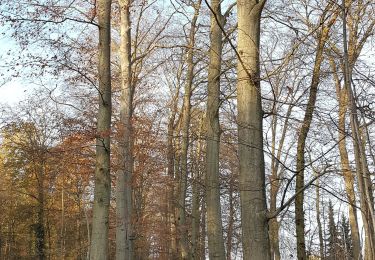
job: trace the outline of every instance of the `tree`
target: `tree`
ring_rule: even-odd
[[[133,212],[133,193],[132,184],[133,162],[133,154],[132,150],[133,144],[132,116],[133,110],[133,97],[134,89],[131,78],[131,35],[130,12],[130,1],[126,0],[119,0],[120,12],[120,52],[121,82],[120,113],[120,133],[119,137],[120,153],[120,167],[117,178],[116,207],[117,220],[116,233],[116,259],[134,259],[134,236],[133,220],[132,216]]]
[[[98,91],[99,97],[99,108],[97,118],[96,149],[95,182],[92,231],[92,235],[90,249],[90,260],[104,260],[108,259],[108,242],[109,214],[111,187],[110,172],[110,145],[111,123],[112,104],[111,97],[110,40],[110,22],[111,0],[98,0],[98,7],[99,44],[99,56],[98,75],[99,87]]]
[[[344,248],[345,254],[347,259],[356,259],[354,255],[354,241],[352,238],[350,227],[350,223],[349,223],[345,214],[342,214],[341,217],[341,222],[340,222],[342,241],[342,247]]]
[[[312,120],[316,102],[318,89],[320,78],[321,65],[323,61],[324,48],[329,36],[329,32],[337,17],[338,13],[334,11],[333,16],[329,14],[332,8],[332,4],[328,4],[320,17],[320,25],[323,25],[319,30],[317,42],[315,58],[313,72],[311,80],[309,97],[305,112],[303,121],[300,128],[298,136],[297,153],[296,168],[297,172],[296,181],[296,195],[297,193],[295,204],[295,218],[297,242],[297,258],[300,260],[306,259],[305,236],[304,209],[303,210],[304,198],[304,191],[300,192],[305,185],[304,179],[305,159],[305,147],[307,138]],[[328,15],[331,19],[327,20]]]
[[[196,1],[192,1],[191,4],[194,9],[194,13],[190,24],[190,28],[188,40],[187,56],[186,58],[187,68],[183,100],[181,130],[182,134],[181,151],[181,166],[179,190],[178,221],[178,227],[180,232],[179,245],[181,257],[183,259],[190,259],[191,255],[188,245],[188,231],[186,219],[186,195],[187,189],[188,165],[189,130],[191,114],[191,98],[193,85],[194,71],[195,65],[194,58],[195,36],[197,28],[197,22],[201,6],[201,0]]]
[[[221,67],[222,45],[222,30],[224,22],[224,18],[221,12],[221,0],[212,0],[210,8],[211,12],[210,43],[210,61],[208,71],[208,90],[206,123],[207,127],[206,170],[206,193],[207,215],[207,226],[208,246],[210,259],[216,259],[225,260],[225,251],[223,234],[220,199],[219,163],[220,126],[219,122],[220,86]]]
[[[239,0],[236,12],[232,12],[238,1],[211,0],[202,5],[200,0],[144,1],[119,0],[112,6],[108,1],[66,0],[4,0],[0,2],[1,46],[8,35],[13,38],[0,49],[0,81],[9,80],[0,90],[1,102],[8,102],[2,95],[4,88],[33,85],[35,97],[43,95],[54,102],[35,102],[19,115],[0,105],[0,258],[90,259],[111,259],[224,259],[267,260],[332,258],[337,259],[360,258],[362,249],[366,260],[373,258],[373,166],[375,157],[373,65],[369,57],[375,22],[371,15],[372,1],[345,1],[345,7],[332,2],[291,0],[272,1]],[[38,111],[36,118],[49,115],[52,106],[61,109],[58,119],[45,120],[44,128],[25,114],[36,107]],[[36,139],[46,135],[55,136],[47,146]],[[356,221],[356,212],[361,213],[363,221]],[[334,20],[345,13],[344,22]],[[328,200],[334,204],[328,215]],[[338,209],[347,217],[338,219]],[[359,230],[363,230],[363,246]],[[109,7],[112,11],[110,26]]]
[[[238,131],[239,153],[240,173],[239,178],[240,184],[241,211],[242,229],[243,257],[246,260],[270,259],[270,244],[268,232],[268,225],[265,186],[265,170],[263,150],[263,132],[262,125],[263,115],[261,102],[259,62],[260,28],[261,14],[266,1],[246,1],[242,0],[237,2],[238,22],[238,45],[237,49],[238,57],[237,85],[238,121]]]
[[[333,260],[346,259],[346,257],[351,260],[350,248],[345,247],[347,242],[346,239],[349,239],[348,234],[348,225],[347,220],[343,219],[345,222],[340,223],[344,229],[341,229],[339,225],[335,223],[335,218],[334,209],[331,201],[329,201],[328,212],[328,238],[327,253],[326,260]],[[344,231],[346,234],[341,233]]]
[[[336,257],[338,250],[338,233],[334,217],[334,211],[331,200],[329,203],[328,211],[329,209],[328,216],[328,235],[329,233],[327,251],[328,253],[327,258],[330,259],[336,259]]]
[[[343,34],[344,50],[343,58],[344,62],[344,85],[347,92],[350,115],[350,124],[353,138],[355,161],[357,169],[356,169],[358,185],[360,193],[363,220],[365,219],[364,223],[365,235],[366,236],[365,241],[366,245],[365,250],[365,259],[373,259],[375,256],[375,218],[374,207],[373,188],[371,187],[369,171],[366,156],[365,150],[360,132],[359,120],[357,114],[357,109],[354,94],[351,83],[351,72],[349,60],[347,41],[347,33],[346,6],[345,0],[342,5]],[[374,27],[375,23],[374,22],[370,28]]]
[[[365,14],[368,7],[368,3],[349,3],[347,8],[341,6],[343,14],[347,17],[344,22],[345,30],[346,35],[346,26],[348,31],[348,36],[343,34],[343,41],[338,41],[348,45],[346,48],[346,53],[343,53],[344,47],[337,46],[339,43],[332,43],[328,52],[332,74],[335,83],[337,99],[339,104],[338,137],[339,143],[339,151],[342,167],[342,173],[345,183],[345,187],[349,203],[349,222],[351,227],[353,243],[353,252],[356,259],[362,258],[361,251],[359,228],[357,216],[355,182],[355,175],[362,176],[360,168],[361,166],[357,164],[357,171],[353,170],[350,164],[349,153],[347,148],[347,144],[350,139],[346,138],[351,134],[348,132],[351,127],[347,127],[346,119],[348,110],[350,106],[349,101],[347,77],[351,78],[363,48],[375,25],[375,21],[363,22],[363,15],[357,15],[360,13]],[[365,223],[365,233],[370,232]],[[361,205],[364,202],[360,191]],[[341,72],[345,75],[343,80],[340,76]],[[359,179],[359,184],[363,181]],[[364,208],[368,207],[364,204]],[[350,21],[347,24],[346,20]]]
[[[13,179],[23,179],[24,192],[32,197],[36,202],[36,212],[31,213],[35,221],[30,227],[35,236],[35,259],[43,260],[47,258],[46,249],[47,245],[46,232],[46,205],[47,197],[45,192],[48,169],[48,156],[49,148],[47,144],[48,140],[48,136],[43,134],[43,126],[38,126],[33,123],[35,122],[21,122],[18,122],[18,126],[14,123],[8,126],[4,135],[5,141],[3,145],[8,149],[8,158],[13,157],[8,161],[14,160],[22,163],[15,168],[19,168],[14,172],[19,172],[19,176],[14,176]],[[30,182],[32,182],[35,188],[31,189]],[[22,155],[22,159],[18,156]]]
[[[1,129],[1,152],[4,158],[1,160],[0,173],[3,179],[0,197],[8,196],[9,209],[2,207],[1,211],[5,213],[1,230],[9,229],[9,235],[3,237],[2,249],[7,248],[2,254],[5,259],[21,259],[29,257],[40,259],[56,258],[60,256],[64,258],[73,256],[79,259],[86,259],[88,239],[87,224],[89,220],[85,215],[86,207],[86,189],[89,185],[93,154],[90,148],[92,137],[81,128],[82,124],[80,120],[69,118],[65,111],[51,102],[43,93],[16,104],[17,108],[5,108],[9,118],[2,118],[4,125]]]

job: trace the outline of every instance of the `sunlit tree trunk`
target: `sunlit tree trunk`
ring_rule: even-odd
[[[120,122],[119,147],[120,167],[117,178],[116,205],[117,226],[116,227],[116,259],[119,260],[125,259],[130,260],[134,259],[134,233],[132,217],[133,208],[132,189],[133,160],[132,145],[132,133],[133,91],[131,76],[131,41],[130,4],[130,0],[119,0],[120,14],[120,48],[121,86],[120,109]]]
[[[220,27],[223,23],[223,17],[221,13],[221,0],[211,0],[211,18],[210,41],[210,60],[208,72],[208,86],[207,109],[206,123],[207,127],[206,174],[206,181],[207,225],[208,247],[210,259],[216,259],[225,260],[225,252],[221,212],[220,197],[219,162],[220,129],[219,120],[220,86],[221,64],[222,42],[222,32]]]
[[[346,138],[347,134],[346,129],[346,115],[348,107],[348,101],[347,92],[345,88],[341,88],[339,77],[337,73],[336,65],[333,59],[334,58],[330,58],[330,63],[333,75],[335,81],[337,98],[339,103],[339,109],[338,132],[339,152],[340,156],[342,173],[344,179],[346,192],[349,204],[349,220],[351,231],[351,235],[353,246],[353,251],[354,259],[362,259],[361,252],[359,230],[357,217],[356,198],[354,186],[355,184],[354,173],[351,169],[347,150],[346,145]]]
[[[350,124],[352,132],[354,151],[358,184],[360,195],[361,207],[365,233],[365,260],[375,259],[375,227],[374,202],[372,186],[366,158],[365,148],[362,141],[359,124],[357,107],[356,106],[354,94],[351,85],[351,77],[347,42],[346,21],[346,8],[344,0],[342,5],[343,27],[344,57],[344,82],[348,97],[348,101],[350,114]]]
[[[267,210],[265,184],[265,170],[263,148],[263,138],[262,123],[263,115],[261,102],[259,58],[260,34],[260,23],[262,10],[266,1],[245,0],[241,0],[237,2],[238,24],[238,77],[237,81],[238,131],[239,153],[240,168],[239,173],[241,208],[242,232],[243,256],[243,260],[266,260],[270,259],[270,244],[268,230]]]
[[[99,108],[97,120],[96,155],[95,178],[94,201],[93,209],[92,234],[90,249],[90,260],[104,260],[108,259],[108,243],[109,213],[111,187],[110,174],[110,142],[111,120],[111,86],[110,63],[110,22],[111,0],[98,0],[99,45],[99,63],[98,67],[99,87]]]

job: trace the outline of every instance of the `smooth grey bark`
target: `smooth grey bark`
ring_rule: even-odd
[[[206,117],[207,133],[206,144],[207,142],[206,155],[206,194],[207,224],[207,231],[209,258],[225,260],[225,252],[221,212],[220,197],[219,161],[220,137],[219,113],[220,93],[221,58],[222,50],[222,33],[221,29],[224,19],[221,13],[221,0],[212,0],[210,8],[211,10],[210,48],[210,59],[208,71],[208,86],[207,109]]]
[[[187,66],[186,83],[185,81],[182,115],[182,124],[181,128],[182,136],[180,166],[181,164],[179,195],[178,216],[178,227],[180,235],[179,239],[180,259],[191,259],[191,251],[189,250],[188,239],[188,230],[185,211],[186,209],[186,194],[187,188],[188,166],[188,157],[189,135],[191,104],[192,87],[193,81],[195,64],[193,59],[194,55],[195,37],[197,26],[197,22],[200,10],[201,0],[192,3],[194,9],[194,14],[190,25],[190,29],[188,41],[187,60],[186,59]]]
[[[108,241],[109,213],[111,186],[110,175],[110,142],[111,120],[111,86],[110,63],[110,22],[111,0],[98,0],[99,47],[99,63],[98,67],[99,87],[99,108],[97,118],[96,156],[95,173],[94,203],[93,207],[92,234],[90,249],[90,260],[104,260],[108,259]]]
[[[237,86],[238,124],[238,133],[240,169],[239,174],[241,209],[242,230],[243,260],[270,260],[270,243],[269,239],[265,184],[265,170],[263,148],[263,132],[262,124],[263,114],[261,102],[259,58],[260,36],[260,26],[261,14],[266,1],[244,0],[239,0],[237,4],[238,22],[238,73]]]
[[[203,140],[202,135],[204,123],[204,117],[205,116],[201,115],[199,132],[198,137],[196,150],[191,152],[194,154],[190,157],[194,158],[194,165],[192,168],[192,221],[191,226],[192,224],[191,231],[192,259],[200,259],[203,257],[200,255],[199,248],[200,226],[200,215],[201,215],[200,211],[201,191],[200,185],[201,179],[201,160],[203,147]]]
[[[130,260],[134,259],[134,233],[132,213],[133,213],[133,200],[132,196],[133,192],[132,185],[133,163],[133,153],[132,148],[133,136],[132,124],[133,102],[133,89],[131,77],[131,34],[130,11],[130,0],[119,0],[120,14],[120,51],[121,85],[120,108],[119,147],[120,168],[118,172],[117,180],[116,201],[116,215],[117,219],[116,234],[116,259],[121,260],[125,259]]]

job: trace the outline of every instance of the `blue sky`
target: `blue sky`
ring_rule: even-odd
[[[17,46],[16,42],[6,35],[2,34],[0,38],[0,60],[2,61],[2,65],[0,65],[0,104],[14,104],[23,99],[32,91],[32,84],[27,83],[20,77],[17,78],[8,76],[13,71],[8,71],[9,67],[5,63],[11,58],[13,54],[17,52]],[[8,55],[9,50],[11,54]],[[0,33],[4,32],[0,30]]]
[[[1,65],[0,70],[0,103],[12,103],[17,101],[17,99],[21,99],[22,98],[24,89],[22,89],[22,84],[13,79],[7,79],[7,68]],[[10,39],[6,36],[2,35],[0,39],[0,59],[3,61],[7,59],[7,52],[11,49],[13,44],[11,39]],[[5,84],[3,83],[6,82]]]

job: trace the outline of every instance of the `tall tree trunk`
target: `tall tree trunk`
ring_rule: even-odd
[[[99,63],[98,67],[99,83],[99,109],[97,117],[96,157],[95,176],[94,201],[93,209],[92,236],[90,248],[90,260],[104,260],[108,259],[108,242],[109,212],[111,187],[110,172],[110,142],[111,120],[111,86],[110,63],[110,22],[111,0],[98,0],[99,45]]]
[[[191,230],[191,243],[192,259],[199,259],[198,243],[199,243],[200,214],[199,205],[200,207],[200,190],[198,186],[199,184],[199,168],[198,170],[196,166],[192,171],[192,211],[191,218],[192,216],[191,225],[192,225]],[[196,161],[193,163],[197,164],[200,163]],[[199,151],[196,152],[199,153]]]
[[[337,98],[339,103],[339,109],[338,132],[338,142],[341,165],[342,172],[345,184],[345,188],[347,196],[349,203],[349,221],[351,230],[351,234],[353,246],[353,251],[354,259],[362,259],[360,243],[360,238],[358,224],[356,204],[356,198],[354,186],[355,182],[354,178],[354,174],[351,169],[347,150],[346,145],[346,115],[348,107],[348,101],[347,92],[345,88],[341,88],[341,86],[335,63],[333,59],[334,58],[330,58],[330,63],[333,75],[335,81]]]
[[[168,254],[171,259],[177,259],[177,246],[176,231],[175,210],[176,206],[175,195],[175,158],[176,150],[174,146],[175,126],[175,122],[177,111],[178,101],[178,97],[180,88],[177,88],[172,100],[171,110],[168,123],[167,149],[167,153],[168,173],[169,180],[167,188],[168,197],[167,212],[168,218],[167,216],[168,239],[169,245]]]
[[[346,5],[351,7],[350,9],[342,5],[343,15],[344,21],[343,34],[345,50],[343,63],[340,62],[340,67],[345,75],[344,80],[344,87],[342,88],[333,56],[331,56],[330,61],[331,66],[336,86],[337,98],[339,102],[339,120],[338,124],[339,132],[339,149],[343,174],[347,196],[349,203],[349,221],[352,233],[353,247],[353,252],[355,259],[362,259],[356,209],[356,199],[354,185],[355,185],[354,174],[350,167],[348,155],[346,148],[346,127],[345,122],[348,106],[351,113],[355,113],[349,118],[355,121],[356,113],[356,108],[352,109],[351,101],[349,99],[347,81],[350,85],[350,76],[357,60],[366,41],[372,34],[373,29],[375,25],[375,21],[369,22],[367,29],[360,26],[363,18],[361,14],[365,9],[370,7],[369,2],[359,2],[353,5],[353,1],[346,1]],[[357,164],[363,158],[359,158],[355,160],[357,168],[356,172],[358,180],[358,186],[360,191],[363,187],[363,170],[361,164]],[[363,192],[360,192],[360,200],[362,209],[369,207],[364,204],[367,198],[361,196]],[[368,220],[364,225],[365,237],[369,231]],[[332,46],[336,54],[342,52],[338,47]],[[355,144],[356,153],[360,154],[359,148]],[[367,210],[361,211],[362,217],[365,218],[364,214]],[[347,25],[349,31],[347,40],[346,29]],[[363,169],[368,169],[366,161]],[[371,200],[372,194],[372,190],[369,193]],[[347,22],[346,13],[349,13]],[[370,247],[367,243],[366,249]],[[361,150],[365,151],[364,146]],[[349,46],[346,45],[349,41]]]
[[[322,26],[318,36],[318,42],[317,46],[312,78],[310,86],[310,90],[309,97],[303,121],[298,135],[297,154],[296,168],[297,172],[296,181],[296,193],[303,189],[304,185],[305,152],[305,144],[312,120],[317,96],[318,87],[320,80],[320,75],[321,65],[323,61],[323,56],[325,44],[327,40],[330,29],[337,17],[335,14],[328,22],[326,26],[325,24],[326,16],[331,5],[328,5],[320,19]],[[305,234],[304,211],[303,207],[304,199],[304,191],[297,194],[295,201],[295,219],[297,242],[297,256],[298,260],[307,260],[305,244]]]
[[[181,230],[179,225],[180,223],[179,217],[181,204],[179,206],[180,201],[181,179],[182,177],[180,164],[181,160],[181,138],[177,138],[179,139],[175,142],[175,150],[174,167],[175,181],[174,196],[176,197],[173,202],[175,207],[174,210],[175,230],[176,252],[177,254],[176,259],[180,258],[181,253],[180,246],[181,234]],[[181,126],[182,125],[178,124],[178,129],[176,129],[176,136],[181,136]]]
[[[133,163],[132,143],[133,141],[132,119],[133,107],[133,95],[134,89],[132,85],[131,74],[131,34],[130,11],[130,0],[119,0],[120,12],[120,51],[121,83],[120,112],[120,124],[119,147],[120,167],[117,178],[116,203],[116,214],[117,218],[116,235],[116,259],[121,260],[125,259],[130,260],[134,259],[134,233],[132,213],[133,213],[133,192],[132,185]]]
[[[221,27],[224,19],[221,13],[221,0],[211,0],[211,18],[210,41],[210,60],[208,72],[208,91],[206,124],[207,128],[206,175],[207,230],[208,240],[209,259],[225,260],[225,252],[221,212],[220,197],[219,162],[220,137],[219,110],[221,64],[222,44],[222,34]]]
[[[189,135],[191,104],[191,98],[195,64],[193,59],[195,42],[195,35],[197,27],[197,22],[201,4],[201,0],[199,0],[195,3],[192,3],[194,7],[194,15],[192,19],[191,24],[188,42],[187,63],[187,72],[184,93],[182,117],[182,124],[181,163],[180,188],[178,211],[178,226],[180,233],[179,244],[181,259],[191,259],[191,253],[188,246],[188,231],[185,212],[186,208],[187,176],[188,178],[188,155]]]
[[[344,82],[348,97],[350,116],[350,122],[353,140],[358,185],[360,193],[360,197],[365,233],[365,260],[375,259],[375,221],[373,191],[367,163],[365,150],[362,141],[360,131],[357,109],[351,84],[350,66],[349,62],[347,41],[346,22],[346,9],[345,2],[344,0],[342,5],[343,21],[343,31],[344,53]]]
[[[195,157],[194,162],[194,167],[192,167],[192,230],[191,234],[192,246],[192,259],[201,259],[201,256],[199,250],[200,225],[200,219],[201,211],[200,213],[201,190],[200,186],[201,178],[201,160],[203,147],[203,138],[202,140],[204,121],[204,117],[202,114],[200,121],[200,125],[196,149],[195,156],[193,154],[191,158]]]
[[[270,212],[275,212],[277,208],[277,197],[280,185],[280,182],[278,176],[278,168],[275,161],[276,156],[275,153],[275,142],[276,132],[277,116],[275,115],[273,119],[272,140],[272,148],[273,156],[271,164],[272,165],[270,185],[271,185],[270,190]],[[271,246],[271,260],[280,260],[279,239],[279,234],[280,224],[276,216],[269,220],[269,230]],[[278,160],[281,158],[277,158],[277,162]]]
[[[238,133],[239,151],[240,169],[239,174],[241,207],[243,258],[245,260],[266,260],[270,259],[270,245],[268,229],[265,181],[265,170],[263,149],[262,112],[260,84],[259,54],[260,38],[260,20],[265,1],[245,0],[239,0],[237,4],[238,16],[238,67],[237,92],[238,114]]]

